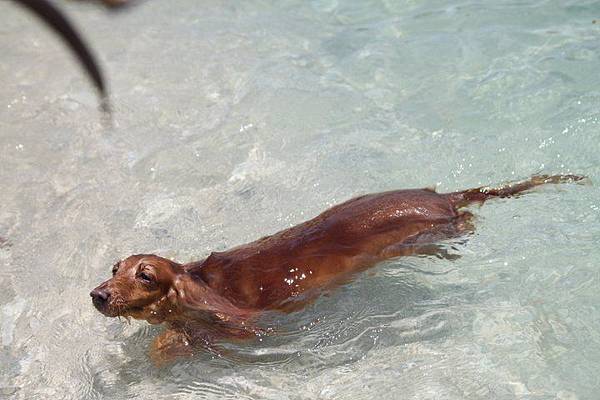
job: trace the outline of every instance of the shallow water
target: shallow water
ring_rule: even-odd
[[[115,16],[87,4],[64,3],[100,57],[109,76],[114,108],[113,127],[103,124],[91,86],[56,37],[11,2],[3,2],[0,17],[0,238],[0,397],[14,399],[188,398],[349,399],[594,399],[600,388],[600,248],[600,73],[600,3],[593,1],[444,2],[440,1],[249,1],[239,2],[154,0]],[[330,205],[365,192],[436,185],[441,192],[525,177],[535,172],[574,172],[588,175],[595,184],[549,187],[516,199],[494,201],[475,209],[477,233],[454,247],[460,259],[410,258],[384,263],[298,313],[278,317],[280,334],[255,343],[229,345],[236,359],[215,359],[206,354],[159,369],[150,364],[146,349],[160,328],[104,318],[93,309],[87,292],[108,276],[113,261],[132,253],[153,252],[185,262],[248,241],[309,218]]]

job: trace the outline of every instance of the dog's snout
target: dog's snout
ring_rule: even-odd
[[[110,292],[109,292],[105,289],[100,289],[98,288],[91,291],[90,295],[92,298],[93,303],[96,305],[102,306],[102,305],[106,304],[110,296]]]

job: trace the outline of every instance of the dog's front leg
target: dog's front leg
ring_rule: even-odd
[[[153,341],[150,351],[150,356],[154,363],[158,367],[163,366],[176,360],[177,358],[190,357],[199,352],[206,351],[214,357],[218,358],[223,357],[223,350],[214,344],[215,336],[207,333],[200,333],[196,330],[193,334],[185,333],[187,332],[174,329],[167,329]]]
[[[158,367],[172,362],[179,357],[191,357],[194,353],[194,346],[187,334],[181,331],[171,329],[167,329],[157,337],[155,339],[152,344],[150,351],[150,356],[155,365]]]

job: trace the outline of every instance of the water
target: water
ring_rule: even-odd
[[[3,2],[0,20],[0,183],[0,397],[11,399],[239,398],[274,399],[595,399],[600,385],[600,273],[600,157],[600,22],[600,3],[592,1],[445,2],[441,1],[254,1],[234,2],[153,0],[122,14],[109,14],[89,4],[63,4],[98,53],[109,77],[114,107],[114,127],[103,125],[92,88],[56,37],[11,2]],[[280,333],[261,342],[229,345],[236,359],[215,359],[206,354],[159,369],[152,366],[146,349],[161,328],[104,318],[92,306],[87,292],[108,276],[112,262],[132,253],[153,252],[187,262],[308,219],[334,203],[365,192],[436,185],[441,192],[525,177],[537,172],[571,172],[589,175],[596,185],[549,187],[517,199],[495,201],[475,209],[477,232],[454,250],[460,259],[410,258],[384,263],[298,313],[277,317]]]

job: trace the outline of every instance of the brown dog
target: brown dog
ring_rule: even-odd
[[[113,266],[113,277],[91,291],[94,306],[107,317],[123,316],[146,320],[152,324],[167,323],[167,330],[154,341],[153,356],[158,363],[190,352],[197,345],[210,349],[213,341],[220,338],[243,338],[262,334],[254,322],[261,312],[268,310],[292,311],[317,297],[322,291],[346,280],[354,273],[365,269],[384,259],[412,254],[437,252],[435,241],[458,236],[471,230],[471,213],[458,209],[475,202],[482,203],[491,197],[510,197],[540,184],[580,181],[584,177],[572,175],[535,176],[528,180],[493,189],[479,188],[441,195],[430,189],[402,190],[362,196],[333,207],[313,219],[275,234],[224,252],[212,253],[204,260],[183,265],[154,255],[133,255]]]

